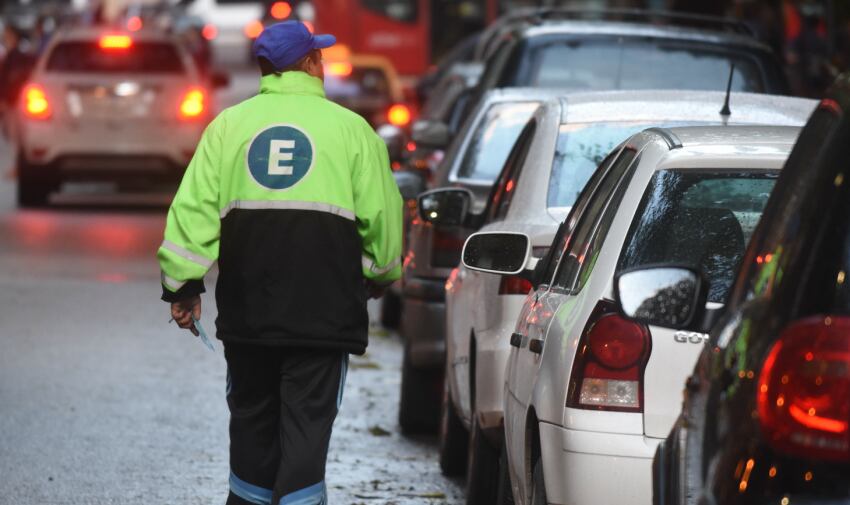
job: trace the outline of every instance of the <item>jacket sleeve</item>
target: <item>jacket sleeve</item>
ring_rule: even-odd
[[[157,256],[161,268],[162,300],[174,302],[205,292],[203,277],[218,258],[220,230],[219,193],[222,134],[222,117],[220,114],[206,129],[187,169],[169,210],[167,217],[164,240],[158,251]]]
[[[403,203],[390,167],[386,145],[364,121],[366,132],[362,137],[360,150],[353,177],[354,206],[358,229],[362,242],[362,270],[365,278],[383,284],[390,283],[400,278],[401,272]]]

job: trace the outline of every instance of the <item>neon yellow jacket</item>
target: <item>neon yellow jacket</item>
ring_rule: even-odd
[[[217,333],[220,340],[334,348],[357,352],[365,350],[368,323],[364,279],[386,284],[401,277],[402,201],[391,173],[385,145],[362,117],[325,99],[321,80],[300,71],[262,77],[260,94],[223,111],[207,127],[170,208],[163,243],[157,254],[162,271],[163,299],[171,302],[203,292],[203,277],[217,260],[220,268],[216,294],[218,308]]]

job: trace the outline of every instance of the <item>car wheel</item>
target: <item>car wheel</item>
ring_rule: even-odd
[[[444,380],[443,395],[439,431],[439,462],[443,474],[447,476],[455,476],[462,475],[466,468],[467,459],[468,433],[456,411],[454,404],[451,400],[446,377]]]
[[[507,455],[507,443],[503,440],[499,458],[499,468],[497,486],[496,505],[514,505],[513,493],[508,466]]]
[[[490,505],[496,501],[498,488],[492,485],[499,479],[499,453],[485,437],[477,420],[473,420],[469,446],[469,461],[467,471],[467,505]]]
[[[440,405],[443,372],[441,368],[431,368],[421,369],[413,366],[409,357],[409,353],[405,350],[403,359],[399,411],[399,423],[403,434],[436,433],[439,421]]]
[[[531,505],[547,505],[547,501],[545,487],[542,462],[539,455],[533,467],[532,482],[532,486]]]
[[[387,329],[391,329],[395,330],[399,328],[401,317],[401,308],[402,300],[400,296],[396,294],[391,290],[387,290],[383,298],[380,317],[382,326]]]
[[[24,161],[20,153],[18,156],[17,171],[18,182],[17,187],[17,202],[20,207],[40,207],[46,205],[50,194],[58,185],[48,178],[46,174],[41,173],[32,166]]]

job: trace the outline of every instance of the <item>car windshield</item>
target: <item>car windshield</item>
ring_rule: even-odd
[[[600,123],[577,123],[561,125],[549,184],[547,202],[548,207],[571,207],[592,174],[604,158],[612,149],[632,135],[650,126],[646,122],[620,123]]]
[[[479,124],[471,139],[458,171],[458,177],[488,181],[494,181],[501,171],[503,166],[521,131],[539,104],[538,102],[504,102],[493,104],[486,113],[484,119]]]
[[[57,45],[50,55],[46,67],[48,71],[139,74],[175,74],[184,72],[182,60],[174,45],[166,42],[135,42],[128,48],[104,49],[96,42],[65,42]]]
[[[753,59],[733,53],[717,51],[704,46],[688,45],[656,41],[638,41],[628,38],[617,40],[583,40],[555,43],[539,46],[532,55],[532,66],[528,84],[538,87],[558,87],[581,90],[650,89],[726,90],[731,63],[735,65],[732,91],[764,92],[764,85],[758,65]]]
[[[646,190],[632,224],[619,261],[618,270],[661,263],[686,265],[700,269],[710,282],[709,301],[724,303],[746,246],[760,218],[777,176],[775,172],[709,171],[688,171],[662,170],[654,174]]]
[[[392,100],[389,82],[384,72],[380,68],[358,67],[350,68],[348,75],[338,72],[326,71],[324,82],[325,91],[328,98],[336,99],[378,98],[387,101]]]

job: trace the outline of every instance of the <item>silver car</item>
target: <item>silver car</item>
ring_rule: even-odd
[[[65,180],[118,180],[130,177],[179,180],[213,111],[211,92],[212,84],[200,75],[192,58],[176,40],[166,34],[155,31],[141,31],[130,34],[113,32],[99,27],[72,28],[56,34],[40,58],[22,92],[16,111],[13,132],[17,150],[18,200],[21,206],[41,205]]]

